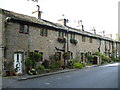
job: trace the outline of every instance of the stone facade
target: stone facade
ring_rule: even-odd
[[[114,45],[114,41],[109,38],[104,37],[94,34],[84,31],[83,31],[66,26],[61,25],[59,24],[55,24],[51,22],[44,20],[39,20],[33,17],[23,15],[8,11],[1,9],[5,13],[0,14],[0,19],[4,21],[9,17],[9,20],[4,24],[4,23],[0,21],[0,44],[4,45],[4,50],[1,47],[0,50],[0,58],[4,59],[5,62],[3,64],[5,63],[5,69],[9,70],[10,68],[14,68],[15,53],[22,53],[22,62],[21,60],[22,66],[22,70],[24,73],[25,67],[25,56],[28,52],[28,51],[32,52],[37,51],[43,53],[43,60],[46,59],[50,60],[49,59],[49,57],[57,52],[61,53],[61,61],[63,61],[63,56],[62,58],[63,53],[62,51],[58,51],[56,48],[62,49],[65,45],[65,51],[70,51],[71,53],[71,57],[74,58],[81,56],[82,52],[84,54],[89,52],[91,54],[99,51],[100,52],[104,54],[106,53],[104,52],[113,52],[113,46],[115,50],[117,46],[117,45]],[[21,25],[26,26],[27,29],[29,26],[28,33],[20,32],[21,28]],[[61,43],[58,41],[58,37],[59,39],[61,35],[64,38],[66,38],[66,43]],[[78,42],[76,45],[69,40],[74,39],[78,41]],[[47,32],[41,33],[44,35],[40,35],[42,30]],[[118,41],[117,43],[118,45],[120,44]],[[38,62],[41,63],[42,61]],[[4,40],[4,42],[1,41]],[[2,16],[3,14],[3,18]]]

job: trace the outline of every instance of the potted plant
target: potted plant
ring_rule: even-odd
[[[62,37],[59,37],[58,40],[60,43],[65,43],[66,42],[66,38]]]

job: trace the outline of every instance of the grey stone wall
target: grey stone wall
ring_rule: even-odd
[[[10,69],[12,66],[13,68],[14,57],[14,53],[17,52],[23,52],[25,54],[28,50],[30,51],[39,50],[39,52],[43,52],[43,59],[49,59],[49,56],[53,55],[56,52],[61,52],[62,55],[63,53],[64,52],[58,51],[54,48],[56,47],[61,48],[63,47],[63,43],[58,42],[58,31],[54,30],[48,29],[48,36],[40,36],[40,30],[42,27],[29,26],[29,34],[19,33],[20,28],[20,24],[15,22],[8,22],[6,28],[5,26],[5,30],[4,34],[1,34],[3,32],[0,32],[0,36],[0,37],[4,36],[5,37],[1,40],[0,41],[4,40],[4,42],[3,42],[6,47],[6,59],[7,67],[5,68]],[[82,36],[77,34],[75,35],[75,39],[79,40],[77,41],[79,42],[75,45],[71,43],[70,42],[70,34],[67,36],[69,37],[68,39],[69,51],[73,52],[73,58],[74,58],[81,54],[79,53],[84,53],[89,52],[93,53],[97,52],[100,45],[100,40],[98,39],[93,38],[92,41],[92,43],[89,42],[90,37],[86,37],[86,38],[85,42],[82,42]],[[103,53],[104,55],[105,49],[105,40],[102,40],[101,43],[101,48],[100,46],[101,53]],[[109,48],[112,53],[112,43],[108,41],[106,41],[106,46],[108,50]],[[4,16],[3,18],[5,21],[6,16]],[[62,60],[60,61],[63,61],[63,59],[61,55]],[[2,51],[0,51],[1,55],[2,53]],[[8,64],[11,62],[12,62],[12,64]],[[0,28],[2,27],[1,25]],[[2,43],[1,41],[0,43]],[[24,57],[25,59],[25,56]],[[23,63],[24,65],[24,62]]]

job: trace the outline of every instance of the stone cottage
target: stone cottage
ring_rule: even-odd
[[[29,52],[37,52],[41,54],[42,56],[41,60],[38,62],[42,63],[44,59],[48,59],[49,61],[49,57],[54,54],[57,53],[60,55],[60,60],[63,61],[63,53],[69,51],[71,56],[70,55],[71,59],[80,56],[81,60],[83,60],[85,62],[84,60],[86,52],[87,53],[91,54],[96,52],[100,52],[109,56],[113,51],[116,51],[115,54],[117,58],[118,51],[118,47],[120,44],[120,42],[117,42],[109,38],[100,36],[101,35],[93,34],[92,33],[79,29],[77,29],[67,26],[66,21],[66,19],[61,19],[60,18],[59,23],[54,23],[46,20],[40,19],[42,18],[37,19],[37,18],[9,11],[2,9],[0,9],[0,55],[1,65],[0,65],[2,69],[10,70],[11,68],[14,69],[15,69],[17,64],[18,66],[19,64],[18,73],[24,73],[25,71],[25,57],[28,53]],[[110,53],[105,53],[108,52]]]

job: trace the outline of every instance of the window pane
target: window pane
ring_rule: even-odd
[[[43,36],[43,28],[41,28],[40,31],[40,35]]]
[[[29,26],[28,25],[24,25],[24,33],[29,33]]]
[[[22,24],[20,24],[20,31],[18,32],[23,33],[24,31],[24,25]]]

